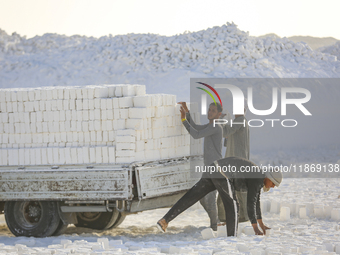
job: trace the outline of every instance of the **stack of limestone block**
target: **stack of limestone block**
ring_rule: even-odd
[[[181,123],[179,107],[176,103],[176,96],[164,94],[146,94],[145,85],[95,85],[97,86],[71,87],[50,87],[15,89],[0,89],[0,165],[7,166],[82,164],[128,163],[143,161],[151,161],[163,159],[202,154],[202,140],[192,140]],[[191,114],[196,121],[200,118],[196,104],[191,106]]]

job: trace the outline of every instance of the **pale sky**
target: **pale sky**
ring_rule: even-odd
[[[0,29],[4,30],[9,34],[16,32],[21,35],[25,35],[29,38],[46,33],[55,33],[69,35],[82,35],[98,37],[112,34],[112,35],[132,33],[151,33],[170,36],[188,31],[199,31],[215,26],[221,26],[227,22],[234,22],[241,30],[249,31],[250,35],[257,36],[269,33],[275,33],[280,36],[307,35],[318,37],[334,37],[340,40],[340,0],[334,0],[229,0],[173,0],[169,1],[159,0],[32,0],[0,0]]]

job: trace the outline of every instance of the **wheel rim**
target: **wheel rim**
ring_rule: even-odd
[[[41,220],[42,216],[42,206],[40,202],[35,201],[31,201],[29,202],[25,202],[17,203],[15,207],[17,207],[15,211],[17,218],[21,225],[27,228],[32,228],[38,224]]]
[[[80,212],[82,213],[78,213],[77,216],[83,220],[89,222],[94,221],[100,218],[100,217],[102,213],[100,212]]]

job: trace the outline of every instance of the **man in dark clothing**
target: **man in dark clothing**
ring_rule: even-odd
[[[197,125],[193,120],[190,115],[189,111],[185,102],[179,102],[181,105],[181,115],[182,123],[192,137],[196,139],[204,138],[204,148],[203,157],[204,165],[208,166],[214,162],[214,161],[222,158],[222,127],[219,125],[214,126],[213,121],[216,119],[220,118],[223,108],[219,103],[210,103],[207,116],[210,123],[203,125]],[[208,214],[210,221],[210,227],[216,231],[218,223],[217,205],[216,201],[217,197],[217,190],[211,192],[201,199],[200,202],[203,207]]]
[[[237,198],[235,194],[235,190],[243,189],[247,189],[247,213],[256,235],[262,235],[269,228],[263,224],[260,205],[260,199],[261,187],[267,191],[271,188],[279,186],[282,180],[282,172],[273,170],[263,173],[261,169],[249,160],[235,157],[229,157],[215,161],[211,166],[210,172],[204,173],[201,179],[179,200],[157,224],[161,231],[165,232],[169,222],[210,192],[217,189],[222,199],[225,210],[227,234],[229,236],[236,236],[238,223],[238,205]],[[257,227],[259,226],[263,232]]]

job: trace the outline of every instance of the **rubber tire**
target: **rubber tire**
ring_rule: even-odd
[[[51,236],[55,232],[58,227],[60,220],[60,216],[59,218],[57,203],[49,201],[8,201],[5,205],[4,211],[5,217],[6,222],[9,229],[15,236],[38,237],[44,237]],[[29,209],[28,208],[30,204],[38,208],[39,212],[39,220],[35,223],[30,222],[27,218],[28,213],[24,211]]]
[[[53,236],[58,236],[63,234],[66,230],[68,226],[68,224],[64,224],[64,223],[61,219],[57,228],[53,234]]]
[[[120,211],[118,217],[116,221],[109,229],[112,229],[117,227],[123,222],[127,215],[123,212],[122,214]]]
[[[77,213],[77,217],[78,223],[74,225],[77,227],[83,227],[98,230],[105,230],[110,228],[116,221],[119,215],[118,211],[114,209],[113,208],[112,212],[103,212],[93,213],[93,217],[91,220],[91,214],[89,213]]]

